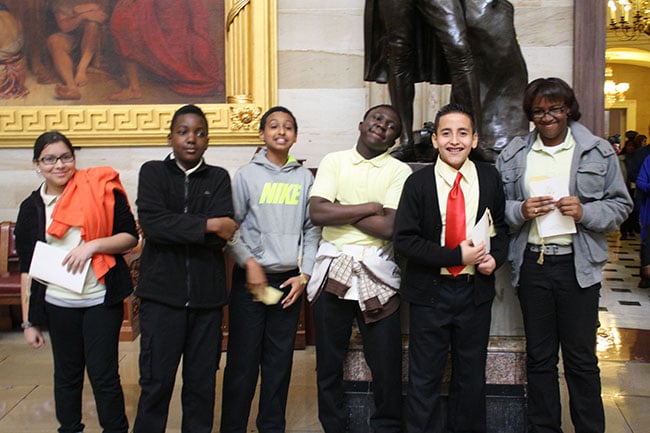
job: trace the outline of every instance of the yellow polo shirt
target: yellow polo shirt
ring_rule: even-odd
[[[411,172],[410,166],[390,156],[387,152],[369,160],[361,156],[354,147],[353,149],[327,154],[320,163],[314,182],[310,192],[310,197],[321,197],[333,203],[337,202],[346,205],[373,202],[381,203],[385,208],[396,209],[398,205],[404,183]],[[322,232],[322,238],[342,250],[343,245],[351,245],[383,247],[388,241],[369,235],[349,224],[339,226],[324,226]]]

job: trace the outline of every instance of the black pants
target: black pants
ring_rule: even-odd
[[[260,302],[255,302],[246,289],[245,271],[236,266],[233,277],[233,284],[229,306],[229,335],[226,367],[224,373],[221,425],[221,433],[246,433],[251,403],[254,395],[261,365],[261,380],[257,428],[260,433],[284,433],[286,424],[285,415],[292,366],[295,338],[302,301],[302,297],[287,309],[283,309],[281,304],[267,306]],[[269,286],[277,288],[289,278],[298,275],[298,269],[289,272],[266,275]],[[292,288],[288,286],[282,289],[287,295]]]
[[[118,357],[119,334],[123,317],[123,304],[119,303],[108,308],[102,305],[86,308],[67,308],[46,304],[46,309],[54,362],[54,391],[56,415],[60,424],[59,433],[74,433],[83,431],[82,416],[82,396],[84,377],[84,369],[86,369],[94,394],[99,422],[105,433],[127,433],[128,423],[125,413],[124,398],[119,376]]]
[[[143,299],[140,306],[141,348],[139,361],[141,393],[133,433],[164,433],[166,428],[169,406],[174,386],[176,374],[181,357],[183,361],[181,402],[182,406],[182,420],[181,433],[211,433],[213,424],[215,400],[216,375],[221,351],[221,337],[222,309],[198,309],[176,308]]]
[[[386,318],[372,324],[365,324],[358,302],[344,300],[324,291],[313,304],[316,335],[317,373],[319,418],[325,433],[341,433],[346,430],[347,414],[344,408],[343,377],[343,364],[349,344],[352,322],[356,318],[363,339],[364,355],[372,374],[375,411],[370,420],[371,431],[376,433],[401,432],[401,334],[399,310]]]
[[[485,367],[491,318],[491,301],[474,305],[474,284],[470,282],[443,282],[437,292],[435,306],[410,304],[409,337],[409,378],[405,419],[406,431],[410,433],[486,432]],[[443,421],[445,417],[442,410],[440,393],[450,347],[451,351],[452,371],[449,393],[446,430]]]
[[[537,433],[561,432],[561,408],[558,378],[559,346],[562,350],[565,376],[569,392],[571,418],[577,433],[603,433],[605,429],[604,411],[601,396],[601,386],[596,348],[596,334],[598,326],[598,307],[600,283],[583,289],[577,283],[573,255],[545,256],[543,265],[536,264],[538,253],[526,252],[521,270],[518,294],[524,319],[527,351],[527,390],[529,431]]]

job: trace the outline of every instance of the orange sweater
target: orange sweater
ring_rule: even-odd
[[[52,213],[52,221],[47,231],[51,235],[58,238],[62,237],[70,227],[80,227],[82,239],[86,242],[95,239],[112,236],[114,217],[114,191],[127,195],[119,179],[119,174],[112,167],[95,167],[76,171],[73,177],[67,184]],[[104,276],[115,264],[115,257],[110,254],[94,254],[91,264],[96,277],[100,282],[104,282]]]

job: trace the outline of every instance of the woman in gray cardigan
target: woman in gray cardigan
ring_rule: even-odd
[[[513,139],[500,155],[497,162],[506,193],[506,219],[511,231],[509,258],[512,265],[512,282],[517,288],[523,315],[527,345],[528,405],[529,431],[561,431],[561,414],[558,378],[558,350],[562,348],[565,375],[569,390],[572,420],[577,432],[604,432],[605,426],[598,361],[595,351],[598,323],[598,305],[603,269],[608,257],[606,233],[616,230],[632,209],[632,201],[624,184],[616,154],[608,142],[593,135],[577,121],[580,117],[579,106],[572,89],[560,78],[536,79],[526,87],[523,109],[536,128],[526,136]],[[551,221],[561,222],[562,229],[550,231],[546,228]],[[537,192],[542,185],[555,185],[541,194]]]

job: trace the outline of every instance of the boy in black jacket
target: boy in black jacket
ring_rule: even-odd
[[[462,106],[450,104],[442,108],[436,116],[432,141],[440,155],[433,165],[413,173],[405,183],[395,220],[394,246],[397,253],[407,259],[401,285],[402,299],[410,303],[409,378],[405,417],[406,432],[425,432],[462,431],[484,432],[486,428],[485,389],[485,367],[491,317],[491,306],[495,291],[494,271],[506,260],[507,238],[504,216],[505,199],[499,175],[494,167],[488,164],[470,161],[468,157],[472,149],[476,148],[478,139],[472,115]],[[453,367],[448,401],[447,430],[443,430],[440,391],[450,344]],[[469,239],[473,226],[487,212],[492,217],[490,247],[483,241]]]
[[[182,432],[211,433],[215,401],[216,373],[220,357],[222,308],[227,299],[223,247],[236,231],[229,174],[223,168],[207,165],[202,159],[208,145],[208,129],[206,117],[198,106],[188,105],[177,110],[173,117],[168,141],[174,152],[163,161],[148,161],[140,170],[137,201],[139,220],[145,239],[138,285],[135,293],[140,297],[141,348],[139,361],[141,394],[133,433],[164,433],[178,364],[183,357]]]

